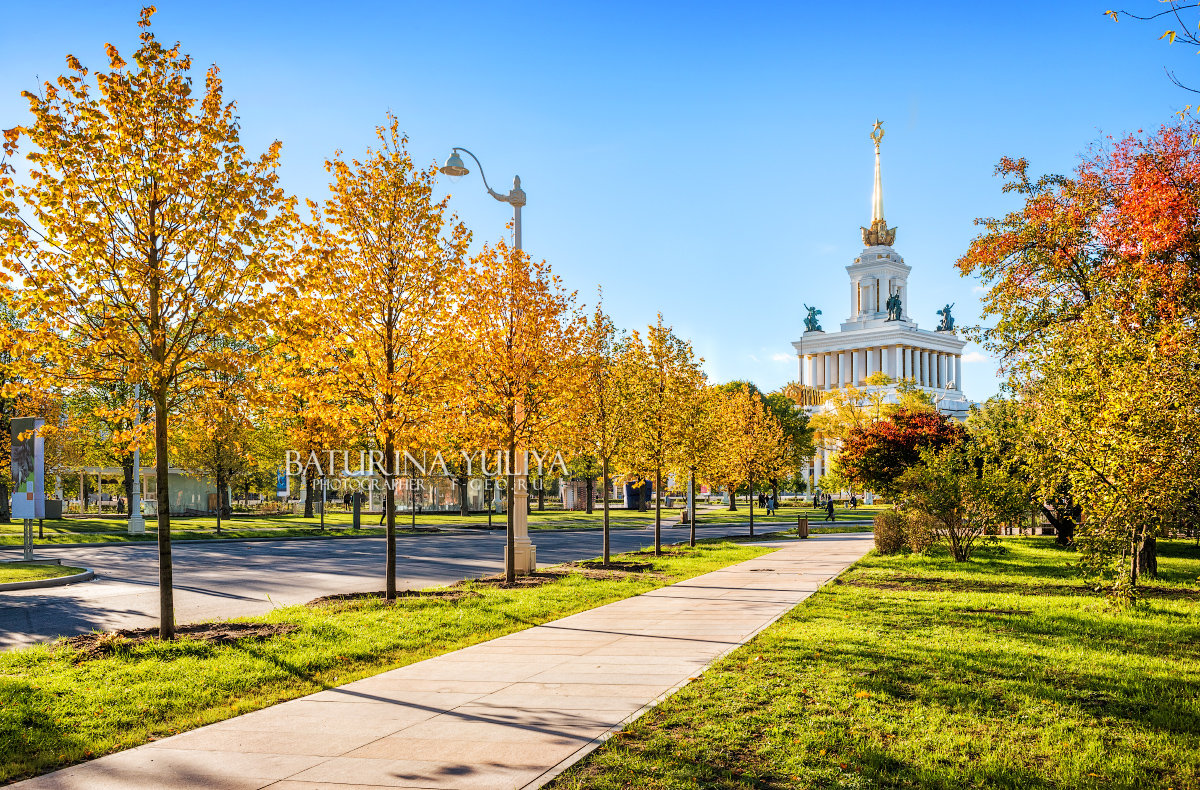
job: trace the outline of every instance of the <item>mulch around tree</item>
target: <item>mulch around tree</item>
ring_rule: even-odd
[[[217,645],[246,641],[257,641],[287,634],[298,629],[298,625],[285,623],[273,624],[211,622],[184,625],[176,627],[176,638],[197,641]],[[60,643],[78,651],[77,661],[81,661],[102,658],[125,648],[148,642],[159,640],[159,628],[141,628],[102,632],[95,632],[62,639]]]
[[[382,599],[386,598],[386,591],[377,591],[336,594],[319,597],[306,603],[307,607],[316,607],[334,605],[362,600]],[[443,600],[456,600],[479,595],[468,590],[398,590],[396,594],[396,599],[413,598],[423,598]]]

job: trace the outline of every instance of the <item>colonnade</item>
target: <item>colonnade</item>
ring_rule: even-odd
[[[803,355],[802,362],[804,383],[827,391],[849,385],[861,386],[869,376],[881,371],[894,379],[914,379],[919,386],[944,389],[961,387],[961,355],[935,351],[901,344],[897,344]]]

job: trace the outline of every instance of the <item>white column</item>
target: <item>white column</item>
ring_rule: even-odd
[[[822,383],[822,389],[829,390],[833,388],[834,376],[833,368],[834,358],[832,354],[827,353],[822,355],[823,374]]]
[[[929,379],[928,374],[929,365],[928,364],[928,352],[923,350],[918,351],[920,361],[918,367],[919,372],[918,377],[918,382],[923,386],[928,386]]]
[[[855,278],[852,282],[850,314],[852,320],[858,316],[858,306],[860,295],[860,281]]]
[[[903,362],[902,355],[903,351],[902,347],[898,344],[893,347],[893,351],[890,358],[891,365],[889,375],[898,380],[902,377],[902,368]]]
[[[865,360],[864,351],[861,349],[857,349],[852,352],[853,358],[853,366],[852,383],[857,386],[865,377],[863,374]]]
[[[838,376],[839,386],[843,387],[851,383],[851,351],[842,351],[839,355],[839,374]]]
[[[954,368],[955,372],[954,377],[956,390],[962,391],[962,384],[961,355],[955,355],[954,360]]]
[[[894,378],[894,350],[886,346],[880,347],[881,359],[881,371],[890,377]]]
[[[873,347],[863,350],[866,357],[865,375],[869,376],[876,372],[876,356],[875,349]]]
[[[947,355],[939,352],[938,357],[939,388],[945,388],[948,383],[948,367],[947,365],[948,359]]]

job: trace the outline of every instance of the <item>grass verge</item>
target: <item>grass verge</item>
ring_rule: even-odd
[[[52,564],[0,563],[0,583],[25,582],[56,578],[84,572],[82,568]]]
[[[970,564],[955,564],[947,555],[883,557],[872,553],[780,621],[556,780],[554,790],[616,788],[1165,788],[1196,790],[1200,777],[1200,549],[1182,541],[1159,541],[1161,579],[1147,587],[1145,601],[1134,610],[1115,610],[1080,582],[1070,565],[1075,555],[1044,537],[1004,539],[1001,549],[986,549]]]
[[[0,782],[9,781],[129,747],[385,671],[644,592],[766,553],[770,549],[726,543],[674,549],[678,554],[657,559],[623,554],[615,558],[652,564],[646,571],[606,579],[573,572],[538,586],[509,589],[472,581],[455,588],[457,594],[401,598],[392,606],[377,598],[336,600],[317,605],[281,608],[265,616],[236,622],[269,626],[265,637],[237,639],[224,643],[182,638],[170,643],[113,638],[91,641],[85,650],[64,642],[0,654]]]

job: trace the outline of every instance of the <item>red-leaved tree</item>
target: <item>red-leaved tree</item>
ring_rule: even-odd
[[[845,439],[838,459],[841,469],[846,476],[866,489],[887,495],[895,495],[895,481],[908,469],[921,463],[921,449],[936,450],[959,443],[965,436],[964,427],[945,416],[933,411],[913,411],[900,409],[889,417],[852,430]]]

